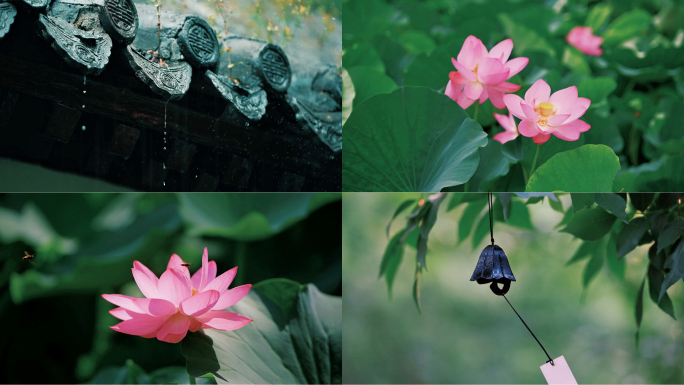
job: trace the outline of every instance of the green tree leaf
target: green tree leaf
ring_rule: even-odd
[[[544,164],[538,168],[530,178],[526,187],[526,192],[548,192],[552,191],[581,192],[611,191],[614,178],[620,167],[619,159],[611,149],[604,145],[585,145],[573,150],[557,154]]]
[[[234,331],[220,331],[212,329],[188,333],[181,343],[181,351],[187,361],[187,370],[190,375],[199,377],[207,373],[213,373],[219,383],[341,383],[342,347],[342,298],[322,294],[313,284],[303,286],[291,281],[284,287],[282,279],[264,281],[256,285],[249,294],[230,310],[254,319],[249,325]],[[280,296],[267,295],[269,290],[275,292],[285,291],[295,295]]]
[[[508,220],[510,204],[511,197],[513,196],[513,193],[500,193],[498,194],[500,202],[502,206],[503,218],[503,220],[507,222]]]
[[[472,243],[472,249],[475,250],[478,246],[485,238],[490,232],[489,219],[488,215],[484,215],[480,220],[471,239]]]
[[[667,226],[668,222],[667,213],[662,211],[661,212],[657,212],[651,217],[650,222],[650,228],[653,238],[657,240],[660,235],[663,229]]]
[[[456,207],[462,204],[478,201],[485,201],[486,204],[487,195],[483,194],[471,194],[455,193],[451,194],[452,198],[449,202],[447,208],[447,212],[451,211]]]
[[[595,199],[594,194],[590,193],[571,193],[572,208],[573,214],[583,209],[591,206],[595,203]]]
[[[636,343],[638,347],[639,336],[639,332],[642,320],[643,314],[643,293],[646,279],[645,277],[638,291],[635,309],[635,315],[637,327],[636,334]]]
[[[616,249],[616,239],[614,235],[611,235],[608,240],[605,250],[606,250],[606,263],[610,270],[616,277],[622,281],[624,281],[625,277],[625,258],[619,258]]]
[[[432,203],[428,211],[425,215],[420,226],[420,232],[417,244],[417,253],[416,257],[418,263],[423,269],[427,270],[426,263],[427,246],[429,234],[437,220],[437,216],[441,203],[446,197],[446,193],[439,193],[441,194],[436,194],[428,198]]]
[[[673,221],[667,224],[657,238],[658,242],[658,252],[669,246],[675,242],[684,232],[684,220],[679,220]]]
[[[591,282],[598,274],[603,265],[604,253],[603,249],[594,249],[591,258],[585,266],[582,277],[582,283],[584,288],[587,288]]]
[[[599,249],[603,246],[603,242],[597,241],[585,241],[580,243],[580,245],[571,258],[571,259],[566,262],[566,266],[568,266],[587,258],[594,254]]]
[[[445,187],[463,184],[473,175],[479,162],[477,148],[487,145],[487,136],[479,125],[469,118],[460,106],[445,95],[423,87],[405,87],[386,95],[377,95],[355,108],[345,126],[345,152],[342,162],[343,191],[381,191],[436,192]]]
[[[401,203],[397,209],[395,211],[386,228],[386,233],[389,238],[389,236],[390,228],[393,221],[400,213],[404,211],[409,207],[415,202],[415,199],[408,199]]]
[[[659,298],[659,294],[664,280],[664,273],[651,264],[649,264],[648,270],[649,294],[654,303],[655,303],[666,313],[674,319],[676,319],[672,302],[667,293],[664,294],[662,298]]]
[[[506,222],[504,220],[502,202],[495,200],[493,209],[494,213],[494,220],[499,221],[504,221],[507,225],[529,230],[536,230],[532,222],[528,206],[523,202],[519,200],[510,201],[507,215],[508,217]]]
[[[625,223],[628,223],[626,216],[626,202],[623,198],[618,195],[613,193],[608,193],[598,192],[594,194],[594,201],[601,207],[605,209],[609,212],[616,216]]]
[[[606,235],[611,229],[616,219],[615,216],[600,208],[591,208],[574,213],[567,226],[559,231],[568,233],[583,240],[594,241],[599,239]]]
[[[648,222],[645,217],[636,217],[631,220],[628,225],[624,226],[617,235],[616,244],[616,249],[618,258],[621,259],[627,254],[636,248],[640,239],[641,239],[648,229]]]
[[[638,210],[644,212],[649,206],[652,202],[655,195],[654,193],[629,193],[629,198],[633,206]]]
[[[655,207],[658,209],[667,209],[679,204],[680,194],[678,193],[670,193],[662,192],[658,194],[655,200]]]
[[[402,242],[405,242],[409,235],[409,234],[413,234],[414,230],[417,229],[421,222],[430,210],[433,203],[429,201],[424,201],[424,205],[416,207],[413,212],[409,215],[406,228],[405,228],[403,237]],[[410,244],[414,245],[413,243]]]
[[[458,226],[458,243],[462,242],[469,236],[473,229],[474,225],[476,221],[480,216],[483,210],[487,205],[487,201],[482,200],[473,202],[467,205],[459,221]]]
[[[416,267],[415,278],[412,292],[413,296],[414,302],[416,305],[419,312],[420,313],[422,313],[420,297],[420,277],[422,270],[420,264],[416,263]]]
[[[563,208],[563,204],[561,200],[559,199],[555,200],[551,199],[548,199],[549,204],[551,208],[555,211],[560,213],[563,214],[565,213],[565,209]]]
[[[680,241],[678,245],[672,253],[667,257],[664,268],[670,268],[661,287],[659,298],[659,302],[666,293],[667,289],[681,279],[684,279],[684,242]]]
[[[659,270],[664,272],[664,266],[666,258],[664,251],[657,252],[657,241],[650,246],[648,253],[650,264],[657,268]]]
[[[557,229],[563,226],[566,226],[570,221],[574,214],[572,210],[572,208],[568,208],[568,209],[565,213],[561,221],[555,226],[554,225],[554,229]]]
[[[384,275],[388,288],[388,293],[391,297],[393,282],[400,265],[403,259],[404,250],[403,241],[402,243],[403,230],[394,235],[388,244],[383,255],[380,267],[379,278]]]

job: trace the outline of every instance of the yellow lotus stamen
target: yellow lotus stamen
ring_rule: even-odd
[[[479,64],[480,63],[476,64],[474,68],[471,70],[476,76],[477,74],[477,72]]]
[[[541,102],[543,103],[539,103],[540,111],[541,109],[541,114],[545,116],[551,115],[553,111],[554,105],[550,103],[546,102]]]
[[[192,289],[191,295],[193,296],[198,293],[199,293],[199,291],[193,288]]]

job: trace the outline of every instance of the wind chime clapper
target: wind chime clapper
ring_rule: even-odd
[[[505,296],[509,290],[511,281],[516,281],[504,250],[494,242],[493,227],[492,194],[488,193],[488,202],[490,225],[491,245],[486,246],[482,252],[479,259],[470,281],[475,281],[479,284],[485,284],[490,283],[490,288],[493,293],[498,296],[503,296],[524,325],[540,346],[548,358],[545,365],[541,367],[543,373],[549,384],[577,384],[563,356],[557,358],[560,364],[558,367],[543,346],[525,322]],[[498,284],[502,284],[503,288],[499,288]],[[554,369],[548,367],[549,362]]]

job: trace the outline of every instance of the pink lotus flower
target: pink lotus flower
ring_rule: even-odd
[[[586,112],[592,102],[586,98],[578,97],[578,92],[575,86],[569,87],[558,91],[551,95],[549,85],[543,80],[539,78],[525,94],[525,99],[513,94],[505,95],[504,101],[510,113],[522,120],[518,126],[519,133],[527,137],[532,137],[534,142],[538,144],[543,144],[549,139],[551,134],[563,140],[570,141],[578,140],[581,133],[590,130],[590,125],[578,119]]]
[[[586,27],[576,26],[565,36],[568,43],[587,55],[600,56],[602,55],[602,50],[600,46],[603,42],[604,38],[593,35],[593,31],[591,27]]]
[[[477,38],[471,35],[465,41],[456,59],[452,58],[452,62],[457,70],[449,73],[450,80],[447,85],[445,93],[465,109],[478,100],[481,105],[489,98],[494,106],[499,109],[506,108],[503,99],[504,94],[517,91],[522,87],[505,81],[519,72],[530,62],[528,58],[516,58],[508,61],[513,47],[512,39],[507,39],[500,42],[488,52],[483,43]]]
[[[216,278],[217,268],[215,261],[209,262],[207,248],[205,248],[202,259],[202,267],[191,277],[188,268],[181,265],[184,263],[178,255],[172,255],[165,271],[158,280],[154,273],[138,261],[134,261],[133,276],[140,290],[148,298],[135,298],[118,294],[103,294],[102,298],[118,306],[109,313],[123,321],[109,328],[122,333],[140,336],[146,338],[154,338],[171,343],[180,342],[186,335],[188,331],[194,332],[200,329],[235,330],[244,326],[253,320],[236,313],[221,311],[237,303],[248,293],[252,285],[248,284],[227,290],[237,272],[237,266]]]
[[[505,115],[494,113],[495,118],[504,129],[505,131],[497,134],[492,138],[498,141],[503,144],[509,141],[513,140],[518,137],[518,131],[513,117],[509,112],[509,116]]]

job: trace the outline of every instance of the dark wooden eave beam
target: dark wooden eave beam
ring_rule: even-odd
[[[118,87],[100,82],[97,77],[88,76],[87,85],[88,93],[84,94],[83,77],[35,63],[0,55],[0,86],[39,98],[57,101],[61,104],[75,108],[86,106],[82,111],[111,118],[138,127],[142,126],[160,132],[167,131],[169,135],[181,136],[210,147],[228,150],[236,154],[263,159],[269,159],[290,169],[297,169],[306,174],[324,171],[339,172],[339,160],[333,159],[332,154],[322,143],[313,138],[280,134],[264,127],[249,128],[244,126],[232,125],[220,116],[211,116],[178,106],[172,102],[167,104],[161,99],[140,94],[125,87]],[[164,119],[166,107],[166,129]]]

